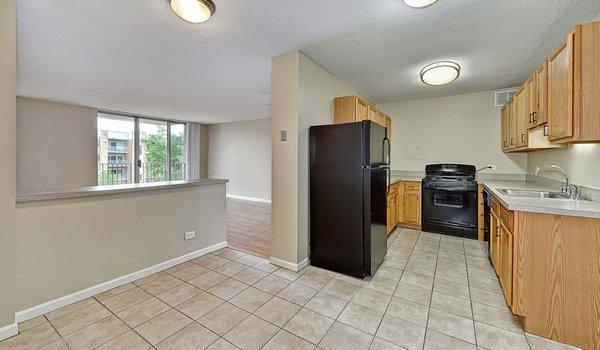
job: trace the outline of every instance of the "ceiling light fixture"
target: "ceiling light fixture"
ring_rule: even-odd
[[[169,2],[172,9],[179,17],[188,22],[196,24],[207,21],[216,11],[216,7],[212,0],[166,0]]]
[[[439,61],[428,65],[423,68],[420,73],[421,80],[426,84],[435,86],[444,85],[452,82],[458,78],[460,74],[461,69],[458,63],[450,61]]]
[[[438,1],[439,0],[403,0],[406,5],[413,8],[423,8],[429,6]]]

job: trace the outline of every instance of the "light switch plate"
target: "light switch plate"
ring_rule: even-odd
[[[196,235],[195,231],[189,231],[184,234],[184,240],[189,240],[194,239]]]
[[[282,141],[287,141],[287,131],[285,130],[281,130],[280,135],[281,142]]]

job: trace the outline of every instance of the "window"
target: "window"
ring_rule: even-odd
[[[98,185],[112,185],[117,184],[185,180],[188,172],[188,152],[185,123],[140,117],[124,116],[105,113],[98,113]]]

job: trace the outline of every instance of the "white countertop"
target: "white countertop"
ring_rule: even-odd
[[[35,202],[40,201],[62,199],[87,197],[148,191],[164,190],[188,187],[212,185],[215,184],[228,183],[227,179],[199,179],[195,180],[172,181],[149,183],[142,183],[118,185],[102,186],[93,186],[58,190],[35,192],[17,194],[16,199],[17,203]]]
[[[547,198],[531,198],[502,195],[497,189],[517,189],[528,190],[557,191],[540,183],[528,181],[513,181],[491,180],[479,180],[478,183],[483,184],[498,201],[509,210],[516,211],[532,212],[572,216],[595,218],[600,218],[600,203],[591,201]]]
[[[412,181],[421,182],[423,177],[419,177],[406,175],[392,175],[391,178],[391,182],[392,184],[395,183],[399,181]]]

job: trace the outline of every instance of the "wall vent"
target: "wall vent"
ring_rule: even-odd
[[[509,88],[511,89],[507,89],[495,92],[495,107],[501,107],[505,105],[516,92],[519,88]]]

